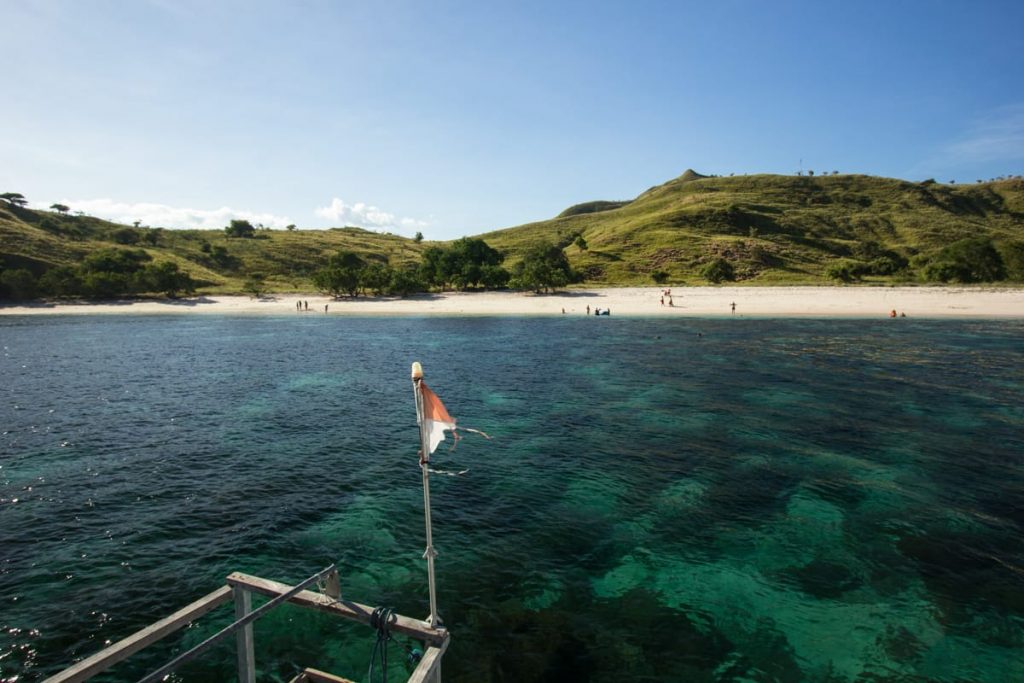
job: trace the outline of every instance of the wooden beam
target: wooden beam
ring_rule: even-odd
[[[127,637],[55,675],[45,680],[44,683],[76,683],[87,680],[140,650],[179,629],[215,608],[229,601],[232,596],[232,589],[228,586],[223,586],[165,618]]]
[[[374,608],[347,600],[337,601],[320,593],[304,590],[291,598],[289,602],[304,607],[323,611],[336,616],[368,624]],[[440,645],[446,641],[448,636],[447,630],[431,628],[427,622],[397,615],[396,621],[390,626],[391,630],[434,645]],[[293,588],[285,584],[242,573],[236,572],[227,577],[227,583],[231,586],[240,586],[254,592],[269,596],[278,596]]]
[[[407,683],[426,683],[436,680],[434,675],[439,673],[442,657],[447,647],[448,641],[446,641],[442,647],[428,647],[423,657],[409,679]]]
[[[313,683],[353,683],[353,681],[325,672],[311,668],[306,668],[302,673],[306,681]]]
[[[236,642],[238,669],[238,683],[255,683],[255,653],[253,633],[253,626],[251,622],[236,632]],[[242,619],[252,611],[251,593],[246,589],[239,587],[234,587],[235,616],[236,620]]]

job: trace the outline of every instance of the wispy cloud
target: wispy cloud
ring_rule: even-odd
[[[1017,160],[1024,159],[1024,103],[999,108],[986,117],[978,121],[968,132],[965,138],[948,146],[946,150],[947,155],[954,159],[965,162],[984,162]]]
[[[1024,161],[1024,102],[997,108],[972,122],[958,138],[944,145],[932,156],[913,168],[914,174],[940,172],[954,173],[961,170],[972,170],[985,165]],[[992,172],[1002,173],[1013,169],[996,168]]]
[[[383,230],[409,235],[428,226],[428,222],[408,217],[400,218],[391,213],[374,206],[359,202],[352,204],[346,204],[342,199],[333,198],[329,206],[319,207],[315,210],[316,215],[331,221],[336,225],[355,226],[368,229]]]
[[[139,221],[145,226],[178,229],[220,229],[229,224],[232,219],[242,219],[269,227],[282,228],[293,222],[289,217],[223,207],[216,209],[200,209],[177,207],[154,203],[141,202],[137,203],[115,201],[107,198],[97,199],[59,199],[59,203],[69,206],[72,211],[81,211],[86,214],[121,223],[129,224]],[[51,203],[45,202],[36,205],[37,208],[47,208]]]

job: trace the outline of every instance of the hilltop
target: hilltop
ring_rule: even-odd
[[[658,272],[669,282],[694,284],[706,282],[699,274],[704,266],[720,258],[730,262],[737,280],[763,284],[823,283],[830,279],[825,271],[839,263],[866,264],[883,257],[909,266],[902,272],[863,276],[864,280],[916,279],[915,262],[921,264],[950,244],[968,238],[989,237],[999,246],[1024,241],[1024,181],[1018,178],[967,185],[940,184],[930,180],[918,183],[863,175],[794,176],[764,175],[710,177],[688,170],[679,177],[645,191],[630,202],[590,202],[572,207],[553,219],[486,233],[479,237],[513,258],[532,242],[547,240],[563,246],[573,266],[584,274],[587,282],[616,285],[649,283]]]
[[[477,235],[505,256],[505,267],[512,268],[535,243],[557,244],[586,284],[598,286],[660,283],[707,284],[710,266],[725,268],[723,279],[752,284],[824,284],[838,280],[906,282],[935,276],[950,245],[969,239],[992,240],[1006,268],[979,278],[1024,280],[1024,180],[1017,178],[967,185],[907,181],[862,175],[791,176],[761,175],[726,177],[704,176],[689,169],[679,177],[645,191],[632,200],[586,202],[570,207],[554,218]],[[230,237],[222,230],[175,230],[122,225],[87,216],[33,210],[0,202],[0,270],[27,269],[37,276],[56,267],[73,267],[91,254],[113,248],[143,250],[154,263],[171,262],[194,279],[203,293],[238,293],[254,273],[265,278],[268,291],[312,291],[312,275],[341,249],[367,260],[400,268],[416,265],[429,246],[445,246],[351,227],[326,230],[258,230],[249,238]]]

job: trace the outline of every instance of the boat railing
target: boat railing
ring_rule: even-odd
[[[255,649],[252,623],[284,602],[370,625],[375,611],[373,607],[305,589],[310,585],[323,581],[333,574],[336,578],[336,569],[333,565],[293,586],[239,572],[229,574],[225,585],[166,617],[142,629],[47,679],[43,683],[79,683],[99,674],[144,648],[181,629],[212,610],[233,600],[235,612],[234,622],[142,679],[138,683],[153,683],[164,680],[166,676],[180,666],[198,657],[216,644],[234,634],[236,639],[239,683],[255,683]],[[411,637],[424,643],[423,655],[407,682],[414,683],[440,682],[441,660],[450,642],[449,632],[442,627],[434,628],[428,622],[396,614],[389,621],[388,630]],[[292,680],[296,683],[311,681],[315,683],[344,683],[346,679],[308,667]],[[253,610],[251,597],[254,593],[269,597],[267,602]]]

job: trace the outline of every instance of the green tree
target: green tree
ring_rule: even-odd
[[[582,251],[588,251],[588,243],[582,235],[578,235],[573,243]]]
[[[424,238],[422,232],[417,231],[415,234],[414,238],[413,238],[415,243],[420,243],[422,242]]]
[[[146,252],[140,249],[135,250],[111,248],[97,251],[90,254],[83,259],[82,268],[87,272],[110,272],[122,274],[133,274],[142,268],[152,258]]]
[[[286,226],[286,230],[290,232],[295,230],[296,229],[296,225],[294,224],[290,224]]]
[[[318,290],[326,292],[337,298],[343,295],[354,297],[358,296],[361,280],[361,275],[366,264],[359,256],[352,252],[341,251],[330,258],[327,267],[315,272],[312,278],[314,284]]]
[[[999,248],[1005,267],[1007,279],[1015,281],[1024,281],[1024,242],[1016,241],[1001,244]]]
[[[723,281],[731,281],[735,279],[734,269],[731,263],[725,259],[720,257],[714,259],[703,267],[700,272],[701,276],[713,284],[717,284]]]
[[[114,241],[120,244],[130,245],[137,244],[139,240],[139,234],[137,231],[130,228],[121,228],[114,231],[111,236]]]
[[[258,299],[262,297],[266,290],[265,276],[261,273],[253,273],[248,276],[243,285],[243,291],[247,292],[254,298]]]
[[[371,263],[362,268],[359,275],[360,279],[360,285],[365,289],[369,289],[375,296],[381,296],[387,292],[392,278],[392,270],[387,265],[379,263]]]
[[[229,225],[223,229],[228,237],[246,238],[250,238],[254,237],[256,230],[249,220],[232,219]]]
[[[83,284],[77,269],[69,266],[58,266],[45,272],[39,279],[39,287],[44,293],[54,296],[71,296],[83,294]]]
[[[850,282],[859,278],[860,266],[856,261],[845,259],[841,259],[833,262],[826,266],[824,273],[825,277],[833,280],[837,280],[841,282]]]
[[[426,287],[421,277],[418,269],[412,268],[407,268],[403,269],[395,269],[391,271],[391,279],[389,285],[389,293],[399,296],[404,297],[416,292],[424,291]]]
[[[162,262],[162,263],[150,265],[135,274],[135,278],[137,291],[150,292],[161,292],[170,298],[176,298],[180,292],[191,293],[195,290],[195,283],[187,273],[180,271],[178,264],[171,262]]]
[[[541,243],[528,248],[521,262],[516,265],[510,281],[513,287],[524,289],[530,289],[536,292],[551,291],[569,284],[575,277],[565,253],[557,245],[549,243]]]
[[[70,209],[71,208],[66,205],[58,203],[55,203],[50,206],[50,208],[56,211],[61,214],[67,214]]]
[[[27,201],[22,193],[8,192],[6,193],[0,194],[0,199],[13,207],[22,208],[27,205]]]
[[[5,298],[16,300],[26,300],[34,298],[37,292],[37,280],[33,273],[27,269],[19,268],[0,271],[0,294]]]
[[[944,247],[926,264],[924,274],[927,279],[933,281],[970,283],[998,281],[1006,278],[1006,270],[1002,257],[990,239],[986,237],[963,239]]]

